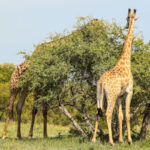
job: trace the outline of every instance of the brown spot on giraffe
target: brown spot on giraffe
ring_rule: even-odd
[[[114,146],[112,135],[111,123],[113,110],[116,102],[117,104],[118,115],[119,123],[119,142],[123,142],[122,133],[122,126],[123,114],[122,109],[121,96],[126,94],[126,119],[128,135],[128,144],[132,144],[131,134],[130,133],[130,104],[132,96],[133,90],[133,77],[131,71],[131,45],[133,33],[134,23],[136,16],[136,10],[134,10],[134,14],[133,12],[132,14],[130,8],[128,11],[128,24],[127,22],[128,31],[122,53],[115,67],[112,69],[104,73],[97,82],[97,104],[98,110],[103,108],[103,96],[105,93],[107,100],[107,106],[106,115],[108,128],[109,136],[109,143]],[[96,135],[98,124],[98,118],[100,117],[96,117],[96,121],[94,134],[92,140],[94,143],[96,140]]]

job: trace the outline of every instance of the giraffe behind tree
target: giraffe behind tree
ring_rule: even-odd
[[[126,28],[128,28],[128,32],[126,38],[123,50],[121,55],[115,67],[112,69],[104,73],[101,77],[97,82],[97,107],[98,111],[96,117],[96,121],[94,134],[92,140],[94,143],[96,140],[96,134],[98,126],[98,120],[102,113],[103,103],[103,98],[105,93],[107,101],[107,106],[106,115],[108,128],[109,136],[109,143],[114,146],[112,135],[111,123],[113,110],[116,102],[117,104],[118,115],[119,123],[119,142],[121,143],[123,142],[122,133],[122,124],[123,118],[122,105],[121,96],[125,95],[126,99],[125,98],[126,107],[126,111],[125,109],[127,127],[128,137],[128,143],[132,145],[132,142],[130,130],[130,105],[132,97],[133,91],[133,77],[131,71],[131,45],[133,36],[134,22],[137,18],[136,17],[136,12],[135,8],[133,13],[132,14],[130,8],[128,11],[127,24]]]
[[[18,83],[19,80],[22,74],[27,70],[29,63],[29,61],[26,61],[24,62],[18,66],[17,67],[13,73],[11,77],[10,84],[10,95],[9,104],[8,108],[7,113],[6,121],[3,134],[3,140],[6,136],[6,134],[9,121],[11,111],[15,100],[18,94],[19,94],[19,99],[16,107],[18,118],[18,125],[17,134],[18,138],[21,138],[20,127],[21,117],[22,107],[23,105],[28,92],[28,90],[26,88],[22,89],[19,88]]]
[[[9,90],[10,92],[9,105],[8,107],[6,120],[4,129],[3,134],[3,139],[7,138],[6,137],[8,125],[9,124],[10,114],[15,100],[18,94],[19,94],[19,99],[16,107],[18,119],[17,136],[19,138],[21,138],[21,115],[23,106],[26,98],[29,93],[28,88],[29,87],[21,88],[18,86],[18,82],[23,74],[26,72],[30,64],[30,62],[31,61],[27,60],[25,61],[19,65],[17,67],[13,73],[12,74],[10,82],[10,86]],[[47,105],[43,104],[43,119],[44,117],[43,126],[44,126],[43,135],[45,137],[47,137],[47,113],[48,109]],[[29,133],[29,137],[32,138],[33,134],[33,128],[35,120],[35,117],[37,113],[38,108],[34,105],[32,109],[32,120],[30,129]],[[51,47],[53,47],[55,42],[56,42],[59,40],[63,42],[64,41],[68,39],[71,35],[67,35],[69,36],[65,36],[55,41],[53,41],[41,44],[39,46],[44,46],[45,44]],[[38,92],[34,91],[34,103],[37,99]],[[36,55],[37,52],[38,54],[39,48],[37,47],[33,53],[32,55]]]

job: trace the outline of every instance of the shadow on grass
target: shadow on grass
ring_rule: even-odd
[[[59,135],[55,137],[49,137],[45,138],[41,137],[32,137],[34,138],[22,137],[21,139],[15,138],[7,137],[4,141],[6,140],[7,142],[10,141],[25,142],[29,142],[46,141],[51,142],[55,141],[56,143],[56,141],[60,142],[63,141],[61,142],[67,141],[65,142],[70,141],[75,141],[80,144],[84,143],[88,143],[91,142],[92,144],[91,140],[91,136],[84,138],[80,136],[70,135],[61,135],[57,134]],[[109,139],[108,134],[102,137],[97,137],[97,142],[99,142],[103,145],[107,144],[109,143]],[[132,138],[133,142],[138,142],[139,140],[139,136],[132,134]],[[119,143],[118,140],[118,136],[117,136],[114,138],[113,139],[116,144]],[[124,136],[124,142],[127,142],[127,136]],[[0,139],[2,138],[1,136]],[[91,149],[92,150],[92,146]]]
[[[72,138],[79,138],[79,136],[67,135],[63,135],[59,136],[53,137],[42,138],[44,137],[40,137],[34,138],[36,137],[31,138],[27,137],[23,137],[20,139],[19,140],[16,136],[16,138],[6,137],[6,139],[2,139],[2,137],[0,137],[0,139],[6,141],[4,140],[9,140],[22,141],[31,141],[44,140],[52,140],[50,141],[55,140],[62,140],[67,139],[65,140]]]

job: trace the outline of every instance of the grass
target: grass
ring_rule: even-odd
[[[4,140],[0,139],[0,150],[105,150],[103,149],[108,150],[108,149],[115,150],[129,150],[133,149],[140,150],[150,150],[150,136],[148,136],[147,140],[142,142],[140,141],[135,140],[131,146],[127,144],[127,140],[125,137],[125,141],[126,142],[121,145],[117,142],[115,142],[115,146],[111,147],[107,142],[103,144],[102,143],[98,141],[98,142],[94,144],[87,139],[84,139],[80,137],[74,137],[70,135],[69,134],[69,127],[56,126],[52,125],[48,125],[48,133],[49,137],[44,139],[43,136],[43,131],[42,124],[37,124],[36,122],[34,129],[34,135],[33,139],[29,139],[27,138],[30,125],[31,124],[22,124],[22,137],[24,137],[20,140],[19,141],[16,137],[16,130],[17,126],[15,122],[10,122],[8,130],[7,138]],[[0,133],[2,134],[4,123],[0,123]]]

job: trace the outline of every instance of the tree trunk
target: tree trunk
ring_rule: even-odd
[[[147,109],[146,107],[145,114],[143,120],[141,129],[140,134],[140,140],[145,140],[146,138],[146,133],[148,126],[150,118],[150,104],[148,104]]]
[[[87,116],[84,112],[82,115],[85,121],[88,128],[88,132],[91,133],[93,133],[94,129]]]
[[[89,119],[86,113],[82,110],[82,111],[76,106],[74,106],[76,110],[80,113],[85,121],[86,125],[87,125],[88,131],[89,133],[93,133],[94,129],[92,124],[91,124]]]
[[[74,119],[68,111],[64,106],[63,104],[59,104],[61,105],[59,107],[66,117],[70,120],[72,124],[79,132],[83,137],[86,137],[86,135],[82,129]]]

